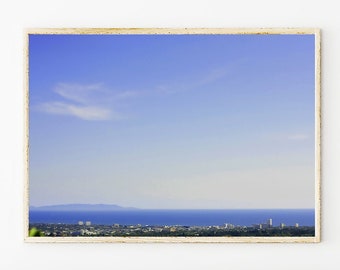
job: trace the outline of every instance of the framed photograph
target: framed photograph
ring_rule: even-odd
[[[254,242],[320,242],[320,114],[320,29],[224,29],[32,29],[26,31],[26,113],[25,242],[185,242],[195,243]]]

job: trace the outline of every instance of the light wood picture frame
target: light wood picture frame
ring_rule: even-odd
[[[24,198],[25,242],[152,243],[263,243],[317,243],[321,241],[321,39],[320,28],[270,28],[266,29],[190,28],[121,29],[115,28],[78,28],[44,29],[26,29],[25,72],[25,191]]]

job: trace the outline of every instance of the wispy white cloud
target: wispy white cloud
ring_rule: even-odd
[[[106,88],[104,84],[100,83],[90,84],[66,83],[60,83],[55,86],[53,92],[58,95],[55,100],[42,103],[37,106],[39,110],[49,114],[66,115],[72,116],[84,120],[94,121],[113,120],[118,120],[124,118],[114,110],[123,102],[133,99],[157,95],[171,95],[193,90],[199,87],[207,85],[228,75],[230,70],[229,68],[222,68],[209,71],[204,75],[193,81],[188,81],[180,83],[172,83],[155,86],[148,89],[143,89],[115,90]]]
[[[56,93],[60,96],[68,100],[76,102],[85,104],[90,102],[93,101],[93,98],[97,99],[98,98],[98,94],[103,94],[103,89],[102,84],[92,84],[88,85],[74,84],[60,83],[54,88],[54,92]]]
[[[57,101],[51,101],[42,103],[37,106],[39,110],[49,114],[72,116],[83,120],[94,121],[115,120],[122,119],[119,115],[113,111],[113,106],[108,101],[111,97],[111,93],[104,88],[102,84],[91,84],[87,85],[75,84],[61,83],[56,85],[54,91],[57,95]]]
[[[155,88],[155,92],[162,94],[173,94],[185,92],[194,90],[198,88],[209,84],[224,78],[229,75],[231,68],[229,67],[226,67],[222,68],[218,68],[208,71],[204,74],[193,81],[188,81],[180,83],[174,84],[165,84],[159,85]]]
[[[145,91],[141,91],[125,90],[127,91],[122,91],[118,93],[113,96],[113,99],[118,100],[134,98],[136,98],[144,95],[149,92]]]
[[[92,120],[96,121],[101,120],[108,120],[113,118],[112,112],[108,109],[92,106],[77,105],[60,102],[48,102],[41,104],[40,109],[47,113],[53,114],[66,115],[70,115],[85,120]]]

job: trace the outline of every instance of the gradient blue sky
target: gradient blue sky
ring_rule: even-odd
[[[107,203],[144,208],[314,208],[314,142],[315,58],[314,35],[29,35],[30,152],[30,206],[72,203]]]

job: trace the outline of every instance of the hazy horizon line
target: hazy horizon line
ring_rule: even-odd
[[[220,208],[167,208],[150,208],[130,206],[123,206],[118,204],[94,203],[63,203],[65,204],[61,204],[39,205],[40,206],[33,205],[29,205],[29,208],[34,208],[55,207],[76,206],[114,206],[120,208],[126,209],[145,210],[296,210],[311,209],[315,210],[315,207],[266,207],[268,208],[260,207],[248,207],[250,208],[242,207],[234,207],[226,208],[228,207]]]

